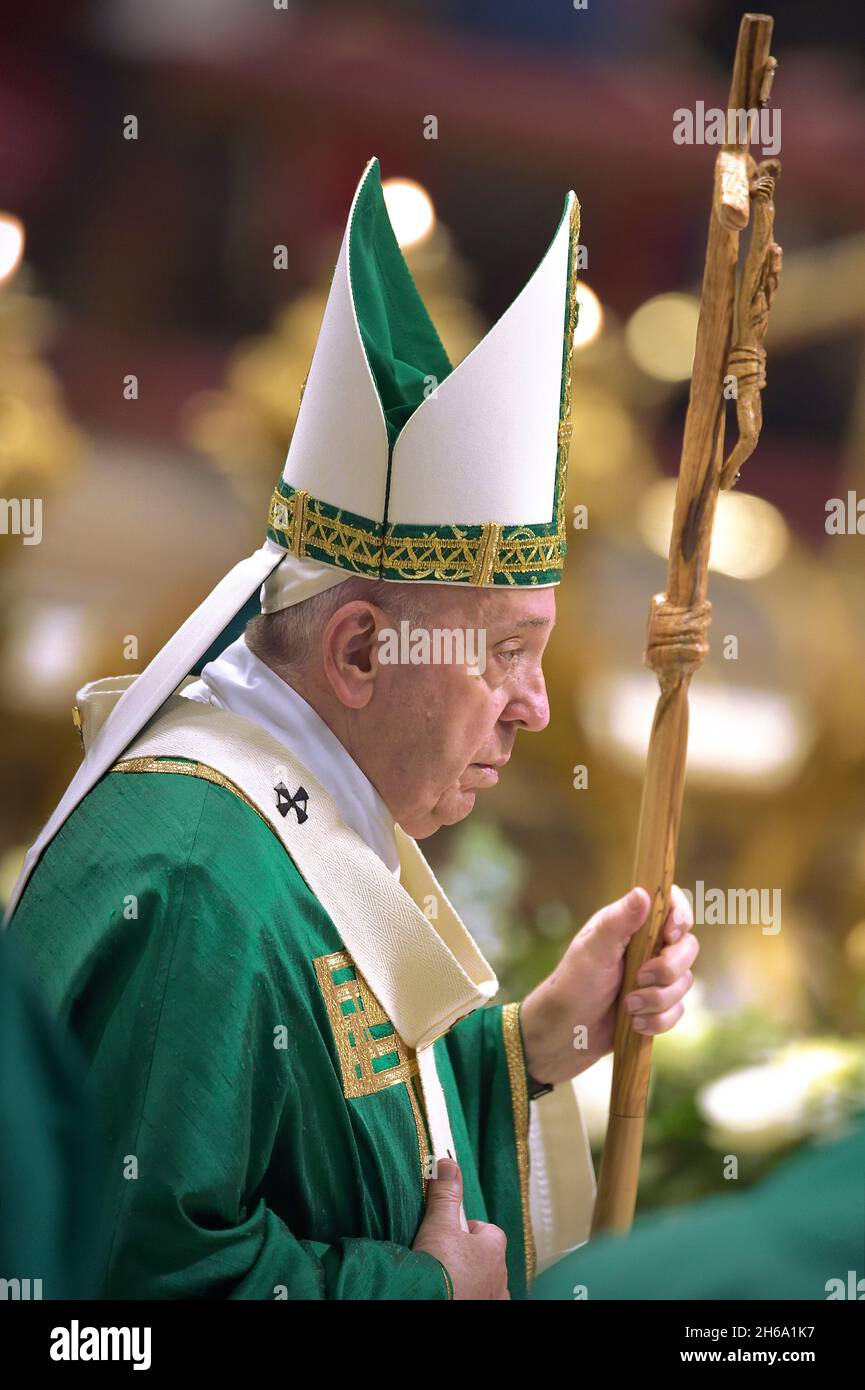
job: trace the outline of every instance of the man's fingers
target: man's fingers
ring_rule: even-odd
[[[659,955],[645,962],[638,972],[634,984],[639,988],[655,986],[665,987],[671,985],[691,968],[699,952],[700,944],[696,936],[689,932],[681,941],[663,948]]]
[[[672,1029],[682,1016],[684,1012],[684,1005],[680,1001],[670,1009],[658,1014],[636,1015],[631,1023],[637,1032],[646,1035],[659,1035]]]
[[[497,1246],[504,1251],[507,1246],[507,1237],[505,1232],[497,1226],[491,1223],[476,1221],[471,1221],[469,1225],[471,1234],[479,1236],[491,1245]]]
[[[671,985],[663,988],[658,987],[642,989],[627,996],[626,1005],[629,1011],[637,1016],[659,1014],[669,1009],[683,998],[693,984],[693,973],[689,970]]]
[[[693,926],[693,914],[690,901],[681,888],[674,883],[671,888],[671,905],[665,921],[663,934],[665,942],[672,943],[682,938]]]

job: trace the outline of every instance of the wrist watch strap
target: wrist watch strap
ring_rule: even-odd
[[[537,1081],[527,1072],[527,1076],[528,1096],[529,1100],[534,1100],[554,1089],[553,1084],[547,1083],[541,1083]]]

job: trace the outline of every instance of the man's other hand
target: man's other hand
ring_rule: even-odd
[[[416,1251],[424,1251],[436,1257],[447,1271],[452,1283],[454,1300],[509,1300],[505,1254],[508,1239],[504,1232],[493,1224],[475,1220],[470,1221],[468,1234],[462,1230],[460,1219],[462,1180],[458,1163],[449,1159],[439,1159],[437,1165],[437,1176],[429,1181],[427,1209],[412,1247]]]

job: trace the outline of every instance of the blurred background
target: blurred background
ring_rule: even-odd
[[[568,511],[585,506],[589,525],[573,531],[547,667],[553,719],[543,736],[520,739],[507,776],[466,821],[425,845],[451,896],[501,977],[504,998],[518,998],[554,965],[572,934],[597,908],[630,888],[643,762],[657,685],[641,662],[649,597],[661,589],[696,325],[715,149],[672,141],[674,109],[725,105],[741,5],[699,0],[610,0],[577,10],[571,0],[342,0],[69,0],[49,17],[7,5],[0,37],[0,468],[3,498],[42,499],[41,543],[0,534],[1,888],[8,895],[25,848],[53,808],[81,756],[70,707],[85,680],[140,670],[224,572],[261,543],[270,491],[282,467],[351,197],[367,158],[379,155],[397,234],[453,362],[461,360],[519,292],[545,251],[569,187],[582,201],[580,314],[575,351]],[[704,921],[697,983],[683,1023],[656,1044],[641,1209],[720,1190],[724,1154],[737,1153],[743,1186],[865,1101],[865,521],[856,535],[856,499],[865,499],[865,10],[787,0],[776,8],[774,105],[783,117],[775,234],[786,256],[770,324],[763,438],[734,492],[721,497],[709,585],[712,649],[692,688],[689,768],[676,881],[699,896],[755,889],[781,908],[773,920]],[[602,1140],[610,1069],[599,1063],[581,1081],[593,1141]],[[852,495],[852,535],[827,533],[827,503]]]

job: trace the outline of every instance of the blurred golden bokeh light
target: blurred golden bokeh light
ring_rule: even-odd
[[[786,783],[799,768],[814,739],[809,719],[799,702],[779,691],[743,686],[733,687],[710,681],[704,672],[700,682],[690,690],[689,775],[716,783],[728,783],[742,790],[747,784],[762,790]],[[625,764],[637,770],[643,766],[658,693],[657,680],[653,673],[620,673],[601,677],[587,685],[581,701],[580,713],[592,738]]]
[[[435,224],[435,212],[432,200],[426,190],[414,180],[403,178],[384,179],[382,186],[386,207],[400,247],[404,249],[419,244],[429,236]]]
[[[22,260],[25,241],[24,226],[18,218],[9,213],[0,213],[0,284],[10,279],[15,273]]]
[[[646,374],[658,380],[672,382],[687,380],[691,375],[699,314],[699,301],[692,295],[681,293],[668,293],[651,298],[636,310],[626,325],[625,334],[627,348],[634,362]]]
[[[744,580],[752,580],[769,573],[781,562],[788,548],[789,536],[787,524],[778,509],[767,501],[737,490],[730,490],[719,494],[709,560],[710,569]],[[654,552],[666,558],[668,554],[676,490],[675,479],[661,479],[652,484],[643,495],[638,514],[638,526],[645,542]]]
[[[865,970],[865,919],[858,921],[850,930],[845,941],[845,954],[854,967],[860,970]]]
[[[578,281],[576,294],[578,309],[578,321],[575,329],[573,343],[575,348],[585,348],[597,339],[603,327],[603,311],[600,301],[594,291],[582,281]]]
[[[578,396],[572,406],[573,438],[573,459],[575,480],[611,478],[624,469],[637,451],[639,442],[634,421],[619,397],[600,386]]]

